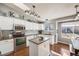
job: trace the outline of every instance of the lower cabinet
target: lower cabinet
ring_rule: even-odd
[[[32,35],[30,36],[26,36],[26,47],[29,47],[29,40],[34,39],[36,35]]]
[[[50,54],[50,50],[49,41],[50,40],[46,41],[38,45],[32,42],[28,42],[30,43],[29,48],[29,55],[32,56],[48,56]]]
[[[13,39],[10,39],[6,40],[0,41],[0,47],[1,55],[7,54],[8,53],[14,51],[14,44]]]
[[[50,51],[49,44],[49,40],[43,43],[38,46],[38,55],[41,56],[48,56]]]
[[[55,42],[55,39],[53,34],[51,37],[50,35],[50,43],[52,46]]]

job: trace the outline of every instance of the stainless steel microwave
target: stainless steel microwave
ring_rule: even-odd
[[[25,26],[23,25],[14,25],[14,30],[25,30]]]

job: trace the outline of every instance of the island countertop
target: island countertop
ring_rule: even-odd
[[[49,40],[49,38],[45,39],[43,37],[43,40],[40,40],[40,37],[36,37],[36,38],[29,40],[29,41],[34,43],[38,45],[44,42]]]

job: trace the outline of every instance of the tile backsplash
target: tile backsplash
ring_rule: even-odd
[[[25,35],[34,34],[38,34],[38,31],[34,30],[27,30],[25,33]]]
[[[10,30],[1,30],[0,33],[1,38],[0,36],[1,40],[4,39],[9,39],[10,37],[8,36],[12,33],[11,32]]]

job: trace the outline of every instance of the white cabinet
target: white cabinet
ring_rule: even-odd
[[[12,30],[13,28],[13,24],[17,24],[24,25],[26,28],[26,30],[43,30],[44,29],[43,24],[33,23],[35,22],[30,22],[23,20],[10,17],[8,17],[0,16],[0,29],[5,30]]]
[[[36,38],[35,37],[35,35],[30,35],[32,36],[26,36],[26,47],[29,47],[29,40]]]
[[[50,38],[50,43],[52,46],[55,42],[54,36],[53,34]]]
[[[48,56],[50,53],[49,40],[46,41],[40,44],[36,44],[32,42],[29,42],[29,55],[32,56]]]
[[[43,43],[38,46],[38,55],[41,56],[48,56],[50,51],[49,45],[49,41],[47,41]]]
[[[33,23],[33,26],[34,30],[38,30],[38,23]]]
[[[0,41],[0,48],[1,54],[5,54],[14,50],[14,44],[13,39],[10,39],[6,40]]]
[[[42,24],[38,24],[38,30],[44,30],[44,25]]]
[[[27,22],[25,22],[26,30],[38,30],[38,24],[37,23],[29,22],[25,21]]]
[[[0,16],[0,29],[3,30],[12,30],[13,26],[13,18]]]
[[[25,25],[25,23],[26,21],[19,19],[15,19],[14,17],[13,22],[13,24],[16,24]]]
[[[33,30],[33,26],[32,22],[25,21],[25,24],[26,30]]]

